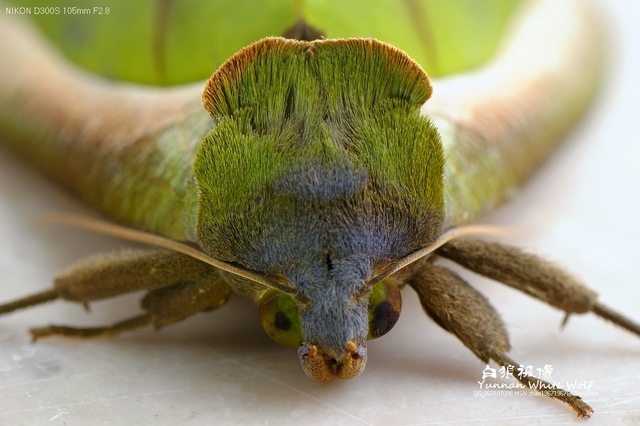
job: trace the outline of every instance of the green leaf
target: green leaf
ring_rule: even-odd
[[[74,62],[90,71],[110,78],[155,85],[172,85],[205,79],[232,54],[247,45],[265,36],[281,35],[301,17],[330,37],[375,37],[408,52],[432,76],[440,76],[479,66],[489,58],[494,51],[505,24],[519,0],[353,0],[343,2],[324,0],[216,0],[137,0],[104,0],[99,5],[93,0],[57,0],[54,6],[43,7],[43,2],[36,0],[16,0],[12,5],[32,8],[30,15],[52,41]]]

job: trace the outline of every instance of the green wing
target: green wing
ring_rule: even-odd
[[[63,12],[55,14],[31,14],[33,18],[52,41],[74,62],[91,72],[115,79],[147,84],[172,85],[205,79],[230,56],[244,47],[266,36],[280,36],[301,17],[330,38],[371,37],[387,42],[406,52],[426,69],[432,78],[480,66],[493,54],[506,23],[521,0],[396,0],[355,0],[343,1],[321,0],[229,0],[149,1],[110,0],[97,3],[87,0],[59,0],[54,3]],[[12,5],[40,8],[44,4],[36,0],[13,0]]]
[[[454,225],[472,221],[493,210],[511,196],[553,151],[592,104],[602,81],[605,62],[602,23],[597,11],[586,2],[576,1],[530,2],[508,31],[495,59],[477,71],[433,82],[434,94],[421,111],[433,120],[441,135],[446,156],[445,189],[448,223]]]

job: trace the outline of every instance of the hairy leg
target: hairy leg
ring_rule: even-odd
[[[217,269],[197,260],[182,254],[163,250],[126,250],[92,257],[77,264],[57,277],[52,288],[0,306],[0,314],[54,300],[59,298],[83,304],[141,290],[148,290],[147,295],[141,300],[144,313],[104,327],[79,328],[66,326],[52,325],[31,330],[34,339],[50,335],[89,337],[118,333],[147,325],[152,325],[157,328],[182,320],[199,312],[216,308],[224,304],[228,299],[231,291]]]
[[[429,316],[444,329],[452,333],[483,362],[488,363],[490,359],[502,366],[516,370],[519,364],[506,355],[510,348],[508,336],[504,325],[499,315],[484,296],[474,289],[453,272],[428,262],[423,262],[406,281],[417,293],[423,307]],[[594,411],[579,397],[554,386],[549,383],[534,377],[514,374],[514,378],[528,387],[547,390],[550,396],[567,404],[581,417],[589,417]]]
[[[437,251],[438,254],[449,259],[474,272],[510,286],[566,312],[565,323],[570,314],[591,312],[635,334],[640,336],[640,325],[598,302],[596,293],[585,286],[568,273],[550,262],[516,248],[498,243],[475,239],[459,239],[447,243]]]

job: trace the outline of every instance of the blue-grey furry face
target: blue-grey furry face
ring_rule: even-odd
[[[434,226],[423,226],[430,216],[424,212],[411,216],[412,209],[404,208],[412,202],[396,188],[379,184],[362,168],[342,160],[321,158],[314,161],[301,162],[286,170],[237,214],[232,222],[210,233],[218,239],[220,252],[211,254],[216,257],[237,263],[251,270],[260,271],[284,281],[294,289],[305,342],[322,347],[327,356],[339,357],[344,353],[347,342],[355,342],[364,348],[368,330],[367,312],[371,278],[381,266],[386,265],[431,242],[441,230],[432,233]]]

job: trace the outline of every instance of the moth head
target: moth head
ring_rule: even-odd
[[[301,301],[292,295],[274,289],[266,290],[259,303],[260,320],[265,331],[273,340],[280,344],[298,348],[298,353],[303,370],[312,378],[323,381],[327,381],[336,378],[348,379],[359,375],[365,368],[367,356],[366,341],[382,336],[392,329],[399,317],[401,308],[400,290],[393,279],[385,279],[352,298],[345,303],[334,303],[327,305],[306,300]]]
[[[420,66],[394,47],[371,39],[323,40],[308,42],[266,38],[240,51],[219,68],[206,84],[202,102],[217,124],[199,146],[193,167],[198,189],[197,242],[208,255],[270,277],[281,277],[284,281],[257,287],[244,286],[239,292],[260,300],[260,314],[265,331],[277,342],[297,347],[302,367],[308,375],[320,380],[355,377],[365,368],[367,339],[382,336],[395,324],[400,312],[400,295],[393,281],[370,280],[380,265],[390,263],[433,241],[441,233],[444,216],[443,148],[436,128],[419,110],[432,93],[429,79]]]

